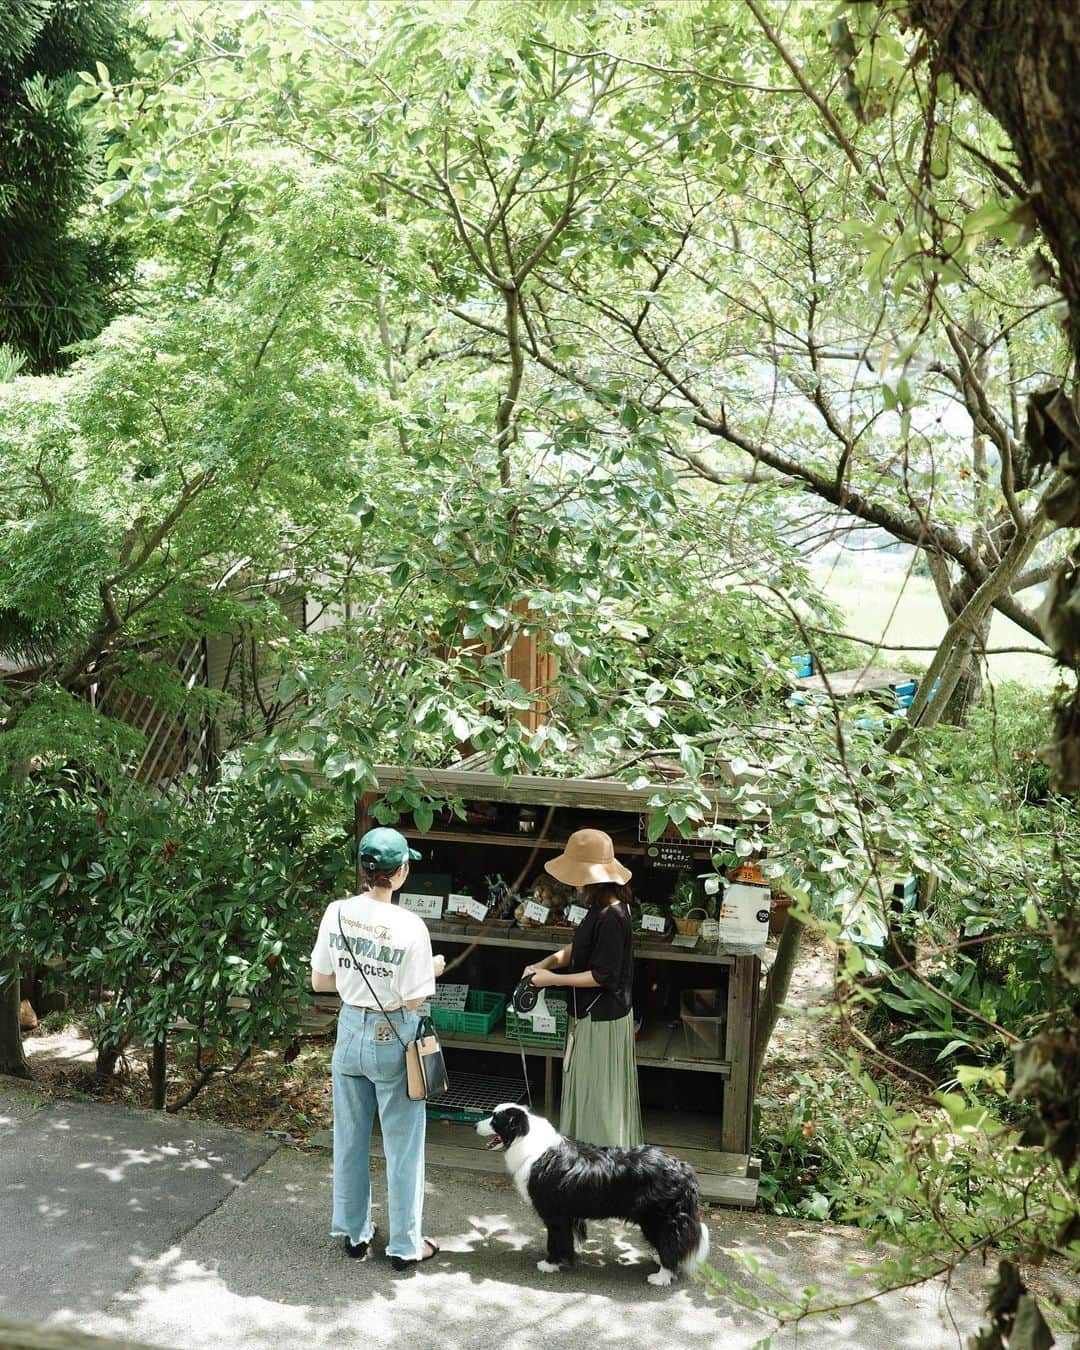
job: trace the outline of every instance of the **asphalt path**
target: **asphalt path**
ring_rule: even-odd
[[[498,1179],[429,1168],[424,1230],[442,1243],[441,1257],[407,1274],[394,1273],[383,1252],[385,1182],[379,1165],[375,1174],[377,1236],[368,1261],[351,1261],[329,1235],[330,1158],[244,1132],[170,1116],[83,1101],[40,1101],[14,1080],[0,1078],[0,1319],[39,1322],[181,1350],[289,1350],[297,1347],[432,1350],[555,1350],[640,1344],[748,1350],[773,1331],[772,1349],[960,1350],[979,1323],[987,1272],[971,1266],[948,1287],[943,1280],[844,1308],[834,1317],[776,1331],[769,1318],[694,1280],[656,1289],[644,1277],[656,1267],[636,1230],[617,1224],[596,1225],[572,1272],[553,1276],[539,1273],[542,1229],[514,1190]],[[866,1299],[871,1255],[856,1231],[731,1210],[713,1210],[709,1217],[713,1263],[721,1275],[751,1288],[755,1282],[734,1253],[748,1254],[787,1289],[816,1283],[840,1301]]]

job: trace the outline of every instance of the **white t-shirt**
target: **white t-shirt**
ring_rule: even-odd
[[[435,992],[431,938],[422,917],[412,912],[362,894],[331,902],[324,913],[310,961],[313,970],[325,975],[335,974],[337,991],[345,1004],[375,1009],[378,1005],[359,970],[353,965],[353,956],[385,1009],[398,1009],[406,1002],[426,998]],[[342,939],[342,932],[352,950],[352,958]]]

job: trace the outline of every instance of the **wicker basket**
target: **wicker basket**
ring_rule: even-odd
[[[678,934],[692,936],[700,936],[702,921],[708,917],[707,911],[702,908],[692,908],[682,917],[672,917]],[[701,915],[701,918],[692,918],[691,915]]]

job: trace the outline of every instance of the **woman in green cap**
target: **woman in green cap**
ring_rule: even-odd
[[[595,1145],[632,1147],[644,1143],[633,1033],[632,993],[633,975],[630,872],[615,859],[613,841],[602,830],[584,829],[571,834],[563,853],[545,864],[545,870],[561,882],[577,888],[589,910],[569,945],[523,970],[537,988],[568,988],[574,1021],[563,1083],[559,1128],[566,1135]]]
[[[332,1065],[334,1125],[332,1235],[343,1235],[348,1256],[365,1259],[376,1229],[371,1216],[370,1155],[371,1129],[377,1111],[386,1159],[389,1221],[388,1254],[395,1269],[404,1270],[438,1254],[438,1245],[421,1234],[425,1176],[426,1103],[408,1099],[404,1045],[416,1036],[419,1020],[416,1010],[434,991],[435,978],[443,973],[444,958],[433,957],[428,930],[421,917],[391,902],[409,874],[409,862],[420,857],[397,830],[377,827],[364,835],[359,844],[360,894],[331,902],[323,916],[311,958],[311,984],[316,992],[338,992],[342,1001]]]

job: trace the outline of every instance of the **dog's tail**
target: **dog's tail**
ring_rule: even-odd
[[[710,1243],[708,1230],[705,1224],[697,1220],[696,1225],[698,1231],[695,1235],[691,1230],[687,1235],[687,1253],[680,1264],[680,1271],[685,1274],[690,1274],[706,1261],[709,1251]]]

